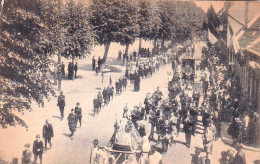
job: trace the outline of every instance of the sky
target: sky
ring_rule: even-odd
[[[211,4],[212,4],[216,12],[217,12],[224,6],[224,2],[226,1],[194,1],[194,2],[197,6],[201,8],[206,12],[207,12],[207,11]]]
[[[216,10],[216,12],[220,10],[224,5],[224,2],[226,1],[194,1],[197,6],[200,7],[206,12],[208,8],[209,8],[211,4],[213,5],[215,10]],[[86,4],[89,3],[90,0],[76,0],[74,1],[81,2],[82,2]]]

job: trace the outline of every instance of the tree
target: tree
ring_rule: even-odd
[[[89,5],[90,17],[90,21],[93,26],[93,30],[95,31],[97,37],[96,38],[97,42],[101,45],[105,45],[105,51],[103,56],[103,60],[105,63],[108,53],[111,42],[118,42],[118,39],[117,34],[119,29],[120,17],[119,11],[120,11],[119,5],[119,1],[113,0],[92,0],[90,6]]]
[[[61,0],[45,0],[42,6],[42,13],[41,15],[42,19],[48,30],[46,30],[46,36],[51,43],[48,54],[49,53],[54,54],[58,56],[58,65],[56,66],[57,70],[58,82],[58,90],[61,90],[61,74],[60,70],[61,60],[61,55],[63,47],[62,42],[63,34],[61,24],[62,12],[61,14],[62,9],[64,6],[61,2]]]
[[[164,46],[164,41],[172,39],[173,40],[185,40],[190,37],[192,33],[201,30],[203,19],[204,14],[203,10],[195,5],[194,2],[187,1],[183,2],[179,2],[167,0],[163,1],[158,1],[158,5],[160,9],[160,13],[161,25],[159,31],[159,37],[162,41],[161,47],[163,48]]]
[[[121,16],[121,18],[119,26],[119,39],[121,44],[126,45],[125,53],[127,57],[128,53],[129,45],[133,43],[138,36],[139,34],[138,15],[138,10],[137,6],[138,4],[134,1],[129,0],[125,0],[121,2],[120,6],[121,12],[119,13]]]
[[[136,2],[128,0],[123,1],[121,0],[92,0],[89,7],[90,11],[90,21],[97,35],[96,39],[99,44],[105,46],[105,50],[103,60],[105,63],[108,53],[111,42],[115,42],[127,45],[126,46],[127,54],[128,50],[129,44],[131,44],[137,36],[138,32],[137,17],[137,6]]]
[[[164,44],[165,40],[169,40],[174,37],[176,29],[176,26],[174,25],[173,18],[175,16],[175,12],[177,5],[176,7],[176,2],[174,2],[170,0],[165,0],[163,1],[159,1],[158,4],[160,11],[159,16],[161,20],[161,25],[159,30],[159,34],[158,38],[161,39],[161,47],[162,49],[165,48]]]
[[[192,33],[197,33],[195,32],[201,31],[202,25],[203,24],[204,12],[201,8],[197,7],[195,3],[186,1],[187,2],[180,2],[176,3],[176,10],[173,22],[175,22],[176,29],[176,33],[173,38],[173,39],[184,40],[190,38]]]
[[[157,3],[153,3],[151,4],[152,10],[152,27],[150,35],[150,40],[154,40],[153,50],[152,52],[153,54],[157,52],[158,48],[156,46],[158,38],[159,40],[160,32],[160,28],[162,23],[160,17],[160,9]]]
[[[151,35],[152,31],[154,22],[152,21],[153,17],[153,13],[152,9],[151,2],[147,0],[140,0],[138,4],[138,23],[140,32],[139,35],[139,52],[141,48],[141,45],[142,39],[147,40],[153,39],[151,37]]]
[[[64,33],[63,37],[63,44],[64,48],[62,54],[65,58],[69,58],[72,59],[72,63],[74,66],[74,59],[76,58],[80,59],[84,58],[89,55],[92,48],[95,42],[94,41],[94,33],[93,33],[91,25],[88,23],[88,19],[87,10],[82,3],[80,3],[76,4],[73,0],[69,0],[65,5],[62,12],[62,28]]]
[[[36,101],[39,105],[44,106],[44,99],[49,99],[50,95],[55,95],[50,79],[52,72],[49,66],[53,65],[53,61],[51,60],[52,54],[48,53],[50,45],[50,41],[45,37],[46,27],[41,19],[42,2],[40,1],[22,0],[24,1],[16,0],[10,0],[5,2],[3,10],[2,35],[0,45],[0,88],[1,92],[0,97],[1,104],[0,107],[0,124],[2,128],[6,128],[9,126],[14,126],[18,124],[26,127],[26,124],[19,116],[16,112],[22,112],[26,109],[30,109],[32,101]]]

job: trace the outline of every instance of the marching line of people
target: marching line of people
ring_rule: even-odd
[[[116,81],[114,87],[112,84],[112,80],[110,76],[110,78],[108,86],[104,87],[101,93],[101,91],[100,90],[93,100],[93,107],[94,115],[98,114],[101,110],[101,108],[109,104],[109,103],[112,99],[113,101],[114,91],[115,88],[116,92],[117,95],[121,95],[123,91],[127,89],[128,80],[132,81],[133,79],[134,83],[134,91],[138,92],[140,89],[140,81],[141,83],[140,77],[144,78],[149,76],[148,75],[149,73],[151,78],[152,74],[159,71],[160,63],[161,62],[159,58],[155,59],[150,58],[144,62],[137,63],[135,67],[135,71],[133,71],[133,65],[129,64],[127,66],[126,71],[124,76],[119,77]],[[153,63],[154,67],[151,67]]]

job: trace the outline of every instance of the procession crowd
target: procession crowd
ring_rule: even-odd
[[[222,124],[229,123],[228,134],[232,137],[233,141],[231,146],[235,147],[237,151],[236,153],[231,149],[222,152],[219,160],[220,164],[246,164],[246,158],[243,149],[243,144],[252,143],[258,144],[259,128],[257,125],[259,122],[259,116],[254,110],[243,104],[237,99],[241,98],[239,95],[237,76],[226,64],[219,59],[216,52],[212,52],[208,49],[204,47],[202,57],[196,64],[201,73],[198,77],[202,84],[200,88],[191,81],[183,78],[183,72],[181,72],[181,60],[188,57],[192,59],[194,51],[193,45],[187,45],[183,49],[174,54],[171,60],[173,71],[172,77],[168,84],[168,97],[160,91],[160,87],[153,93],[147,93],[145,100],[131,110],[130,111],[127,105],[123,108],[123,120],[115,123],[113,136],[110,140],[113,149],[120,151],[132,151],[137,155],[129,155],[129,158],[124,161],[126,163],[158,163],[162,162],[162,155],[167,153],[168,147],[177,142],[175,138],[182,132],[185,134],[185,145],[190,148],[192,136],[202,134],[203,148],[196,148],[195,152],[192,156],[191,164],[205,164],[210,163],[214,142],[219,139],[223,140],[222,128]],[[131,133],[138,146],[124,146],[131,142],[119,141],[127,138],[131,138],[127,133]],[[95,153],[91,155],[92,162],[96,160],[99,161],[103,158],[96,149],[99,145],[94,145]],[[198,126],[203,126],[203,132],[198,131]],[[122,131],[122,122],[124,126]],[[140,75],[136,70],[135,73]],[[117,143],[121,143],[119,147]],[[161,143],[161,147],[157,146]],[[137,134],[134,129],[138,132]]]
[[[129,110],[127,103],[123,110],[123,118],[126,123],[122,127],[122,122],[116,122],[114,128],[114,133],[109,143],[114,149],[123,150],[135,151],[136,156],[130,155],[126,162],[130,163],[140,161],[140,163],[158,163],[162,162],[162,155],[168,152],[168,147],[177,143],[176,137],[181,133],[185,133],[185,145],[190,149],[192,137],[198,134],[202,134],[203,147],[204,148],[196,148],[195,152],[192,156],[191,164],[199,164],[210,163],[210,158],[215,141],[222,137],[222,127],[223,123],[229,124],[228,133],[233,139],[232,146],[236,147],[237,151],[235,155],[233,150],[226,150],[221,153],[222,158],[219,160],[220,164],[246,164],[246,158],[242,149],[244,144],[258,144],[259,140],[259,115],[254,110],[252,104],[248,105],[243,103],[239,90],[239,78],[231,68],[217,56],[217,52],[211,49],[204,48],[202,51],[202,58],[196,62],[196,66],[202,72],[198,75],[202,84],[200,88],[191,81],[183,77],[181,60],[185,58],[193,58],[194,49],[193,45],[187,45],[172,55],[170,59],[172,66],[172,75],[168,84],[168,95],[164,95],[158,86],[156,91],[152,93],[147,93],[144,102],[140,102],[133,110]],[[126,88],[129,79],[130,84],[134,84],[134,91],[140,91],[140,79],[149,77],[159,70],[161,64],[166,64],[168,59],[167,54],[162,57],[157,56],[149,58],[142,62],[138,61],[134,63],[128,62],[124,76],[121,76],[112,86],[112,79],[110,78],[108,86],[104,87],[103,92],[99,91],[93,101],[94,115],[99,113],[102,107],[109,104],[114,95],[114,87],[116,90],[116,94],[120,95]],[[40,163],[42,163],[42,154],[47,148],[47,142],[52,148],[51,139],[54,135],[52,126],[47,119],[43,129],[44,145],[38,134],[33,144],[33,153],[29,150],[30,144],[26,144],[23,153],[22,163],[26,164],[30,163],[32,154],[34,155],[34,164],[40,157]],[[79,101],[67,117],[69,129],[71,133],[69,136],[72,140],[78,124],[81,128],[82,111]],[[134,130],[138,146],[134,150],[132,146],[126,147],[118,145],[119,141],[118,136],[120,129],[123,131],[124,136]],[[90,163],[94,163],[102,159],[102,152],[104,148],[98,145],[98,140],[94,140],[94,147],[90,159]],[[61,91],[56,105],[60,108],[61,120],[64,118],[65,96]],[[198,125],[203,127],[202,133],[198,130]],[[94,70],[96,71],[96,65],[92,65]],[[203,118],[200,121],[199,117]]]

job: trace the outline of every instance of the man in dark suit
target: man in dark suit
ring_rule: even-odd
[[[96,61],[94,55],[92,58],[92,69],[94,72],[96,65]]]
[[[80,124],[80,128],[81,126],[82,112],[82,107],[81,109],[80,104],[79,102],[75,105],[77,105],[75,108],[75,113],[77,118],[76,125],[77,125],[78,120]]]
[[[101,93],[101,91],[99,91],[97,97],[99,105],[99,109],[98,109],[100,112],[102,105],[103,101],[103,97]]]
[[[71,113],[69,114],[68,119],[67,117],[69,129],[71,132],[70,137],[72,141],[74,133],[76,131],[77,121],[76,114],[75,116],[74,109],[71,109]]]
[[[187,116],[188,117],[184,120],[183,125],[184,125],[183,128],[185,134],[186,144],[187,147],[190,148],[191,139],[192,129],[192,123],[190,119],[190,115],[188,111]]]
[[[135,61],[136,61],[137,54],[135,50],[133,53],[134,62]]]
[[[153,95],[155,98],[155,105],[158,106],[158,102],[162,99],[163,96],[162,92],[161,92],[159,87],[157,87],[157,89],[153,94]]]
[[[51,138],[54,137],[53,128],[51,124],[50,124],[48,120],[46,120],[45,123],[46,123],[43,127],[43,137],[45,140],[45,149],[47,149],[47,141],[50,145],[50,149],[52,147]]]
[[[43,143],[44,142],[40,141],[40,135],[38,135],[37,134],[36,139],[33,144],[33,148],[34,160],[34,164],[36,164],[37,159],[39,155],[40,160],[40,164],[42,164],[42,160],[43,148]]]
[[[61,72],[64,77],[65,75],[65,66],[63,62],[62,61],[61,68]]]
[[[57,106],[59,106],[61,117],[62,120],[64,118],[64,114],[65,100],[65,94],[64,96],[62,91],[61,91],[59,96],[58,97],[58,101]]]
[[[78,66],[76,61],[76,64],[74,66],[74,70],[75,74],[74,77],[77,78],[77,74]]]

